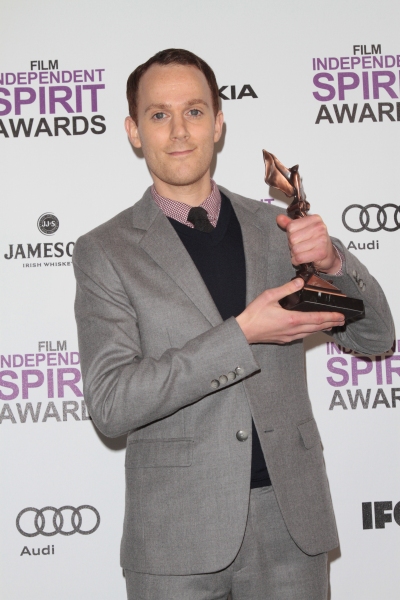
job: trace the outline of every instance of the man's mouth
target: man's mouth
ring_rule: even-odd
[[[176,150],[166,153],[170,156],[175,157],[183,157],[191,154],[195,149],[194,148],[192,149]]]

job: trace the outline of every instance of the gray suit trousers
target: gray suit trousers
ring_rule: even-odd
[[[192,575],[158,575],[139,573],[125,570],[128,600],[227,600],[228,596],[232,600],[326,600],[328,591],[327,557],[326,553],[310,556],[301,551],[291,538],[281,515],[272,486],[251,490],[249,510],[244,539],[235,560],[226,568],[215,573]]]

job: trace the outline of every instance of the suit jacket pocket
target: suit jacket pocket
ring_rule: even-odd
[[[189,438],[175,438],[173,439],[156,439],[134,440],[128,444],[126,454],[125,467],[129,469],[161,467],[184,467],[192,465],[193,449],[194,440]]]
[[[308,449],[310,449],[317,444],[320,443],[320,436],[317,425],[314,418],[297,425],[299,431],[305,447]]]

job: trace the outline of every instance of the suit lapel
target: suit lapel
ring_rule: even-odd
[[[147,197],[147,192],[141,202],[148,213],[148,218],[142,219],[142,227],[146,223],[148,227],[140,243],[141,248],[147,252],[151,257],[175,282],[203,314],[213,327],[223,322],[222,318],[201,276],[178,236],[168,220],[152,199]],[[143,214],[137,216],[143,217]],[[135,227],[137,223],[135,218]]]
[[[222,320],[218,310],[201,276],[172,226],[153,200],[149,188],[141,200],[133,208],[134,226],[146,230],[140,242],[141,248],[170,276],[213,326],[220,324]],[[266,289],[267,283],[268,257],[268,233],[261,229],[258,223],[258,207],[256,203],[250,206],[239,197],[223,188],[223,193],[231,200],[233,208],[239,221],[242,232],[246,265],[246,304],[250,303],[253,299]]]

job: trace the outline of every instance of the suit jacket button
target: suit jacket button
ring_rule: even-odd
[[[216,379],[215,379],[211,381],[211,386],[214,390],[215,389],[219,388],[220,384],[218,380]]]
[[[234,381],[236,378],[236,373],[234,371],[230,371],[230,373],[229,371],[227,377],[229,381]]]
[[[244,369],[240,367],[237,367],[235,370],[236,374],[240,376],[244,375]]]
[[[247,431],[243,430],[239,430],[238,432],[237,430],[236,436],[237,440],[242,442],[247,440],[249,435]]]
[[[226,375],[223,375],[219,377],[219,381],[221,385],[225,385],[228,381],[228,379]]]

